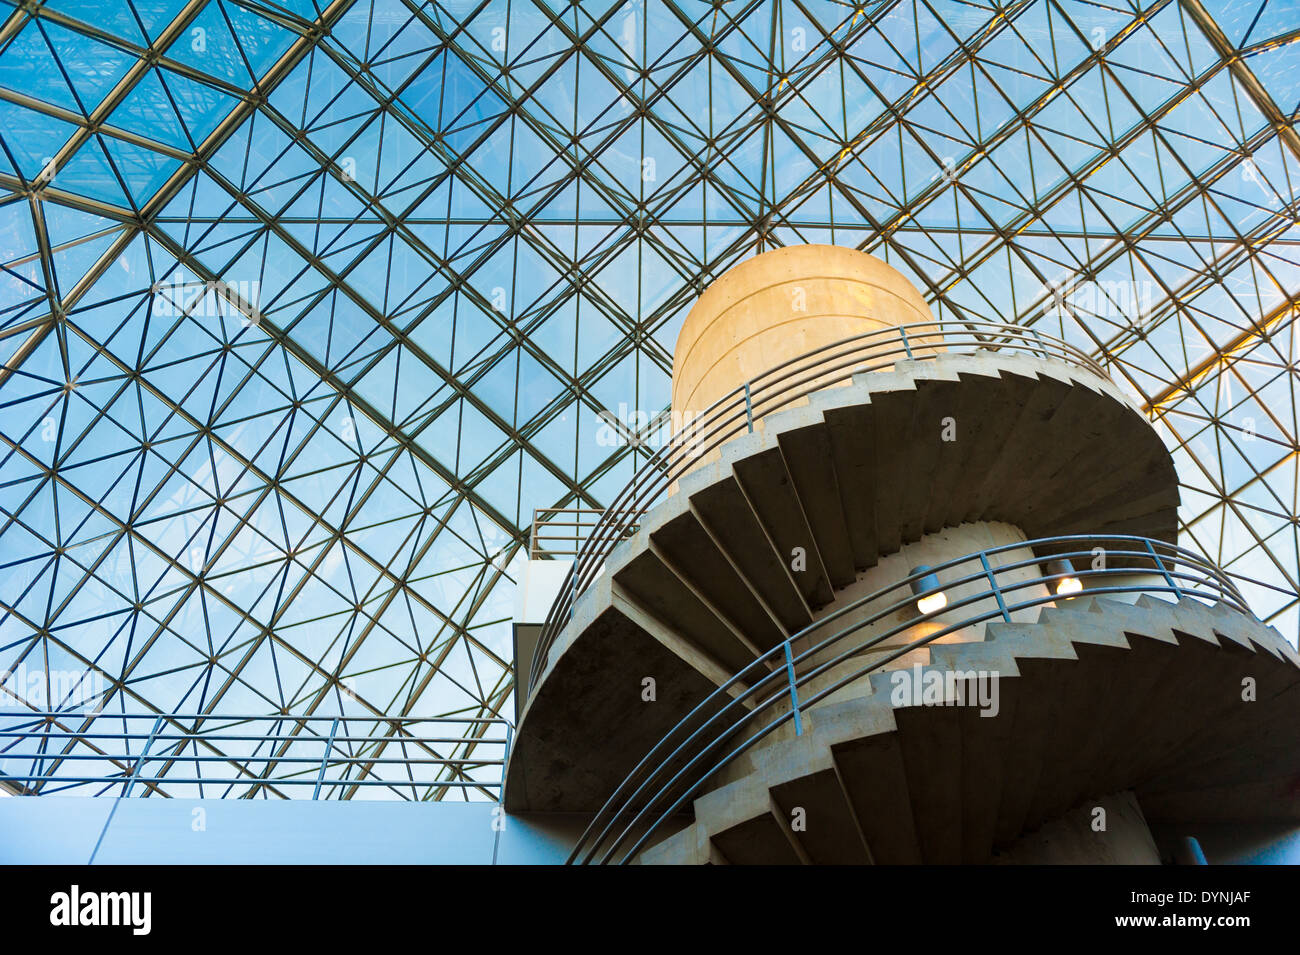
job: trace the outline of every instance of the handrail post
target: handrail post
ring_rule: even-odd
[[[744,391],[746,415],[749,434],[754,432],[754,423],[750,381],[744,382]]]
[[[498,804],[504,804],[504,789],[506,768],[508,764],[513,738],[513,724],[506,722],[506,735],[502,758],[501,778],[498,787]]]
[[[789,639],[784,644],[784,651],[787,675],[796,735],[802,736],[802,724],[796,685],[792,654]]]
[[[911,361],[914,357],[912,352],[906,330],[905,328],[900,326],[899,331],[901,339],[907,358]]]
[[[1172,591],[1179,600],[1183,599],[1183,593],[1174,579],[1166,568],[1163,561],[1156,552],[1150,539],[1144,539],[1146,549],[1151,556],[1157,567]]]
[[[149,736],[136,760],[127,784],[123,792],[123,797],[129,796],[150,748],[163,722],[164,717],[160,714],[156,719]]]
[[[339,722],[339,717],[334,717],[328,739],[324,748],[321,764],[317,780],[313,791],[312,800],[317,800],[322,787],[329,759]]]
[[[1050,359],[1050,355],[1047,349],[1046,344],[1040,332],[1034,327],[1030,327],[1029,330],[1039,345],[1040,350],[1044,359]]]
[[[1008,609],[985,552],[980,550],[979,555],[982,566],[998,605],[1004,621],[1010,624],[1011,620]]]

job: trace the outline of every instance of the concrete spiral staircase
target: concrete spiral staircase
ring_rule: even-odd
[[[1149,823],[1221,819],[1300,819],[1300,657],[1276,631],[1222,604],[1211,607],[1190,598],[1173,603],[1142,596],[1134,603],[1082,595],[1044,612],[1036,624],[990,624],[986,642],[932,647],[932,669],[999,672],[999,716],[986,719],[975,706],[892,705],[890,672],[878,672],[852,685],[859,697],[810,707],[797,738],[790,724],[725,767],[715,789],[694,800],[694,821],[641,853],[638,862],[655,863],[984,863],[995,859],[995,850],[1089,799],[1133,789]],[[1243,679],[1255,680],[1255,701],[1243,701]],[[802,825],[791,825],[796,809],[802,810]]]
[[[988,351],[898,363],[893,371],[860,374],[847,384],[817,392],[796,406],[761,418],[754,432],[732,440],[700,462],[609,556],[600,577],[579,596],[571,619],[547,654],[522,716],[507,773],[507,807],[512,810],[596,810],[641,756],[699,702],[760,654],[816,620],[838,591],[908,541],[970,521],[1002,521],[1017,526],[1030,538],[1075,533],[1133,534],[1172,542],[1176,533],[1177,484],[1169,454],[1144,417],[1100,374],[1061,361]],[[658,704],[646,707],[638,694],[647,675],[657,682]],[[791,569],[796,547],[806,553],[806,571]],[[943,419],[953,418],[956,440],[943,441]]]
[[[1086,356],[1062,342],[1014,329],[934,322],[920,293],[884,262],[852,250],[800,247],[769,252],[736,265],[710,287],[687,316],[674,353],[673,411],[704,405],[719,426],[696,459],[670,458],[672,471],[642,472],[613,504],[608,524],[629,535],[611,549],[598,534],[576,570],[582,588],[560,598],[526,669],[532,677],[506,770],[506,809],[593,814],[573,859],[657,863],[982,863],[1022,852],[1060,862],[1082,841],[1090,851],[1158,857],[1149,822],[1300,819],[1300,658],[1278,634],[1251,617],[1236,586],[1211,564],[1176,547],[1178,484],[1172,458],[1149,421]],[[991,677],[999,711],[893,697],[896,681],[919,675]],[[1108,799],[1132,828],[1093,838],[1074,825],[1084,807]],[[618,522],[651,506],[634,529]],[[1050,562],[1067,552],[1074,567]]]

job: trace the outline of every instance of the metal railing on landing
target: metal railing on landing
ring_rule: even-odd
[[[568,508],[535,508],[529,538],[529,560],[556,559],[572,559],[579,555],[583,543],[606,513],[605,509],[572,507]],[[626,534],[634,532],[636,525],[633,521],[627,528]]]
[[[71,710],[52,712],[0,709],[0,785],[16,795],[150,796],[196,798],[269,798],[431,800],[453,794],[462,799],[498,800],[512,733],[510,722],[498,718],[187,714],[129,714]]]
[[[535,688],[557,634],[571,618],[576,599],[598,576],[606,558],[657,501],[699,458],[741,433],[754,430],[755,421],[828,387],[849,381],[856,374],[887,369],[902,360],[920,361],[987,351],[1023,353],[1063,361],[1110,380],[1103,368],[1085,353],[1066,342],[1043,335],[1035,329],[997,323],[941,321],[891,327],[844,339],[783,363],[735,389],[683,427],[644,464],[596,522],[575,555],[574,564],[541,630],[528,684]]]
[[[1228,606],[1250,616],[1244,599],[1231,579],[1204,557],[1165,542],[1139,537],[1072,535],[1015,543],[974,553],[918,571],[894,584],[845,605],[762,654],[695,707],[642,759],[604,804],[575,846],[568,862],[589,863],[631,862],[669,818],[683,810],[721,768],[791,720],[796,735],[802,735],[802,715],[812,706],[905,655],[949,635],[987,621],[1013,622],[1016,613],[1072,599],[1056,594],[1061,582],[1071,578],[1083,587],[1075,595],[1156,594]],[[926,613],[916,611],[916,590],[933,575],[944,595],[954,595],[943,608]],[[901,612],[913,616],[891,624]],[[850,639],[870,628],[868,636]]]

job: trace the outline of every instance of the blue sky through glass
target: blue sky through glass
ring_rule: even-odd
[[[511,599],[534,507],[607,503],[644,460],[644,449],[601,444],[599,411],[650,421],[667,407],[672,343],[700,287],[740,258],[774,245],[821,241],[860,247],[887,260],[920,286],[938,316],[1033,323],[1094,353],[1162,429],[1183,481],[1183,540],[1232,570],[1292,591],[1298,586],[1295,333],[1300,25],[1282,0],[1018,0],[1002,3],[937,0],[545,3],[393,0],[57,0],[21,6],[0,1],[0,670],[23,663],[102,676],[106,709],[510,715]],[[1295,637],[1295,594],[1247,587],[1258,612]]]

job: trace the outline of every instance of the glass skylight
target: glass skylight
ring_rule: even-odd
[[[1300,23],[1286,0],[1010,1],[612,0],[608,2],[353,0],[0,0],[0,670],[85,673],[104,711],[512,716],[510,613],[534,508],[606,504],[644,459],[645,450],[602,440],[601,411],[645,429],[668,404],[672,343],[700,288],[739,259],[773,246],[817,241],[859,247],[887,260],[920,286],[938,317],[1035,324],[1094,353],[1156,422],[1178,460],[1185,545],[1278,589],[1243,587],[1258,612],[1294,640],[1297,628],[1297,351]],[[4,704],[68,709],[67,696],[38,699],[12,677]]]

